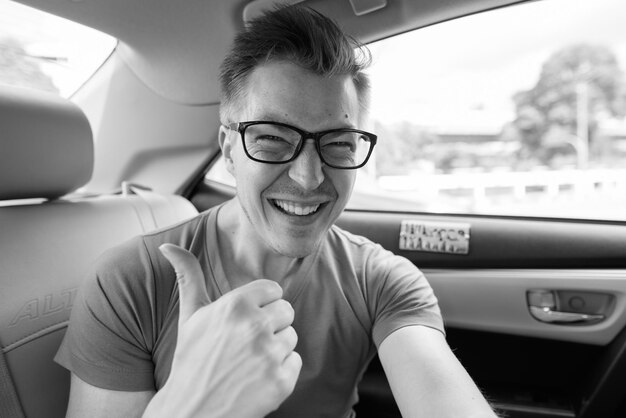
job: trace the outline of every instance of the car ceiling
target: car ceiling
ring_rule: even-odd
[[[187,105],[202,105],[218,103],[218,87],[216,83],[219,65],[236,31],[243,26],[243,12],[247,5],[252,15],[276,3],[272,0],[189,0],[185,1],[151,0],[17,0],[22,3],[69,19],[100,30],[119,39],[118,52],[135,74],[151,89],[168,100]],[[359,40],[366,43],[413,29],[461,16],[520,2],[520,0],[387,0],[387,5],[383,8],[362,16],[356,16],[349,0],[305,0],[304,3],[337,20],[346,31]],[[367,0],[351,0],[358,3],[371,3]]]

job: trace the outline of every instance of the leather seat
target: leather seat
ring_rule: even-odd
[[[188,201],[179,196],[148,193],[88,197],[66,195],[89,181],[93,166],[93,142],[89,122],[81,110],[70,101],[47,95],[13,88],[0,87],[0,349],[0,416],[6,417],[50,418],[65,416],[69,390],[70,373],[52,361],[65,332],[71,308],[83,274],[98,255],[108,248],[136,235],[192,217],[198,212]]]

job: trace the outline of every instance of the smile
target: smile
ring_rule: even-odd
[[[274,206],[283,212],[289,215],[301,216],[305,216],[313,214],[317,212],[322,205],[321,204],[311,205],[306,205],[290,201],[278,200],[271,200]]]

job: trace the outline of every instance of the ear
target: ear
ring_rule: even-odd
[[[233,142],[236,135],[232,135],[230,130],[223,126],[220,126],[218,136],[219,143],[225,163],[227,169],[230,174],[234,176],[233,150],[234,144]]]

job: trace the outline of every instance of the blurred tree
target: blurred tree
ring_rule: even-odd
[[[0,39],[0,83],[13,86],[33,88],[51,92],[58,93],[58,89],[53,83],[51,78],[41,70],[40,64],[36,58],[29,55],[20,42],[12,38]]]
[[[385,124],[375,121],[374,127],[375,131],[380,139],[375,150],[376,156],[376,167],[378,175],[389,175],[405,173],[421,160],[428,159],[424,152],[424,147],[429,144],[436,142],[437,136],[429,132],[422,127],[410,123],[405,121],[394,124]]]
[[[566,47],[553,54],[543,65],[539,80],[532,89],[516,93],[513,98],[517,115],[514,124],[519,133],[522,143],[520,150],[519,160],[539,164],[549,164],[555,155],[575,149],[580,154],[582,140],[585,146],[593,140],[597,130],[598,116],[602,114],[611,117],[623,117],[626,113],[626,85],[623,74],[615,56],[609,48],[599,45],[578,44]]]

